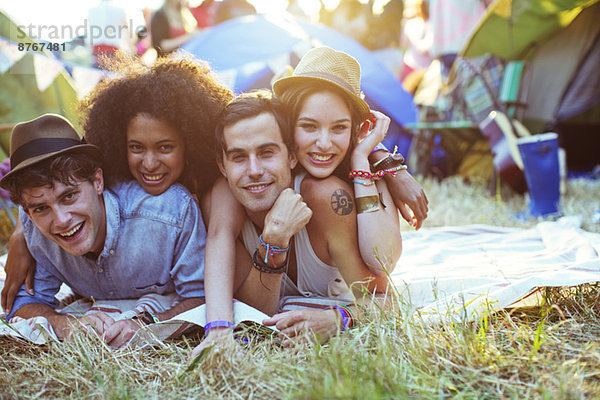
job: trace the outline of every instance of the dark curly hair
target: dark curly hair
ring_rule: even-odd
[[[179,181],[193,193],[200,195],[209,189],[218,175],[218,171],[215,160],[216,147],[214,129],[218,116],[233,97],[232,92],[217,82],[208,65],[198,60],[165,58],[157,60],[152,66],[145,66],[140,61],[120,55],[103,66],[121,76],[103,81],[80,103],[84,116],[83,126],[87,142],[97,145],[103,154],[105,179],[109,183],[133,179],[128,167],[127,158],[127,130],[129,122],[139,114],[146,114],[156,119],[167,123],[181,133],[185,148],[185,167]]]

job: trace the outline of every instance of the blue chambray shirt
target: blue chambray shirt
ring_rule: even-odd
[[[36,261],[36,271],[34,283],[35,295],[30,297],[22,286],[17,295],[9,317],[10,319],[20,307],[32,303],[42,303],[55,308],[58,304],[55,295],[64,281],[74,292],[84,297],[100,300],[134,299],[150,293],[165,294],[176,292],[181,298],[204,297],[204,262],[206,231],[197,202],[181,184],[173,185],[161,195],[153,196],[145,192],[136,181],[114,185],[103,192],[107,222],[107,232],[104,247],[97,261],[84,256],[75,257],[63,250],[59,245],[45,237],[21,209],[20,216],[29,250]]]

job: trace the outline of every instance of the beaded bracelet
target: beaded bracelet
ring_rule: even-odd
[[[268,244],[264,242],[262,238],[262,233],[259,237],[259,241],[262,247],[266,248],[266,252],[264,262],[267,263],[268,261],[268,256],[270,255],[272,259],[273,259],[276,254],[282,254],[286,253],[289,249],[289,246],[284,249],[280,248],[280,247]],[[273,261],[273,267],[275,267],[276,269],[276,267]]]
[[[342,323],[341,332],[344,332],[348,327],[348,317],[345,310],[341,307],[336,305],[332,307],[336,308],[338,310],[342,318]]]
[[[359,184],[365,186],[371,186],[375,184],[376,183],[372,181],[368,182],[363,182],[355,180],[353,180],[353,183]]]
[[[273,274],[281,274],[285,272],[286,268],[285,268],[287,264],[289,255],[286,258],[285,262],[280,266],[274,265],[272,266],[263,261],[259,255],[258,247],[252,257],[252,263],[255,268],[261,272]]]
[[[221,328],[221,327],[234,329],[234,325],[232,322],[224,320],[216,320],[214,321],[208,322],[204,327],[205,334],[209,332],[208,331],[214,328]]]
[[[401,170],[405,170],[409,168],[408,167],[407,165],[400,165],[398,166],[389,168],[384,171],[393,172],[397,172]]]

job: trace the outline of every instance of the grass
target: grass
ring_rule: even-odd
[[[408,305],[398,304],[394,312],[372,311],[369,320],[351,332],[333,338],[326,344],[283,349],[271,340],[258,341],[235,349],[213,349],[193,368],[188,367],[188,353],[200,340],[198,336],[166,344],[162,347],[139,350],[111,350],[96,337],[80,337],[75,342],[37,346],[0,337],[0,398],[178,399],[182,398],[329,399],[454,398],[477,399],[515,398],[564,399],[600,398],[600,285],[592,284],[569,288],[543,289],[544,302],[541,306],[482,314],[477,321],[447,320],[436,325],[424,324]],[[423,182],[430,201],[430,214],[425,227],[482,223],[509,226],[528,226],[535,222],[515,221],[511,215],[525,208],[525,199],[503,193],[498,197],[491,197],[487,188],[475,183],[468,185],[457,179],[448,179],[440,184],[429,180]],[[566,214],[577,214],[583,216],[583,228],[600,233],[600,226],[591,221],[592,212],[600,208],[600,182],[569,181],[563,205]]]

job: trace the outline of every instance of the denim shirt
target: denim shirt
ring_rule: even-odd
[[[182,185],[174,185],[161,195],[153,196],[145,192],[136,181],[114,185],[103,192],[107,223],[107,231],[103,250],[96,260],[85,256],[73,256],[62,249],[59,245],[45,237],[21,209],[20,216],[29,250],[36,261],[36,270],[34,284],[35,295],[31,296],[21,287],[12,308],[9,318],[21,307],[30,303],[42,303],[54,308],[58,305],[55,295],[64,281],[75,293],[87,298],[102,300],[135,299],[149,293],[166,294],[176,292],[181,298],[204,297],[204,260],[206,233],[199,208],[195,200]]]

